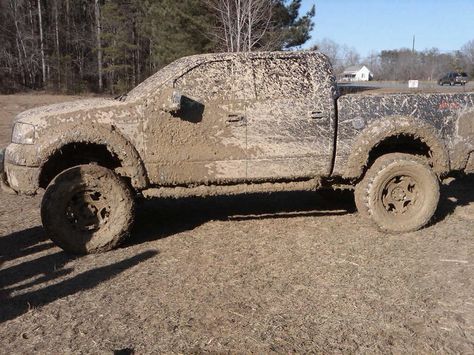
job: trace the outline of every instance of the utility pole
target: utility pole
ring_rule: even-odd
[[[415,58],[415,35],[413,35],[412,48],[411,64],[410,67],[410,78],[414,79],[415,63],[416,59]]]

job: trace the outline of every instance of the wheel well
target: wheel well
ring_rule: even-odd
[[[122,166],[119,158],[107,149],[105,145],[90,143],[72,143],[64,146],[53,154],[43,166],[41,172],[39,179],[39,187],[46,188],[51,181],[56,176],[63,171],[74,166],[83,164],[96,163],[101,166],[108,168],[112,170]]]
[[[430,160],[433,154],[431,149],[421,138],[406,134],[399,135],[388,137],[372,148],[369,154],[368,160],[365,169],[368,169],[375,161],[375,160],[383,155],[390,153],[404,153],[428,157]]]

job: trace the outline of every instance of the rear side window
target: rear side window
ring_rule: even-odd
[[[273,58],[253,59],[252,62],[255,84],[256,95],[258,99],[287,98],[301,98],[306,97],[312,92],[313,88],[312,78],[305,58],[290,57],[288,58]]]

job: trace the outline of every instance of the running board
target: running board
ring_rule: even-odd
[[[321,185],[321,180],[318,178],[314,178],[310,180],[286,182],[241,184],[229,185],[201,185],[193,187],[163,187],[146,189],[142,191],[142,195],[146,198],[172,198],[195,197],[200,197],[224,195],[233,195],[270,192],[297,191],[317,190]]]

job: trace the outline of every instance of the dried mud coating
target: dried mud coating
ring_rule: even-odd
[[[327,63],[321,55],[284,53],[258,53],[243,55],[227,55],[209,57],[209,61],[194,67],[175,80],[173,86],[183,95],[181,111],[171,115],[156,110],[156,118],[148,121],[150,125],[146,130],[146,141],[150,142],[147,158],[149,164],[149,177],[152,183],[163,185],[173,185],[195,183],[227,183],[245,180],[276,180],[284,178],[293,178],[299,175],[316,176],[329,173],[330,167],[330,156],[332,152],[332,139],[330,133],[334,116],[333,100],[335,93],[334,83]],[[312,123],[309,114],[314,107],[325,112],[326,120],[319,126]],[[159,133],[161,139],[152,140]]]

